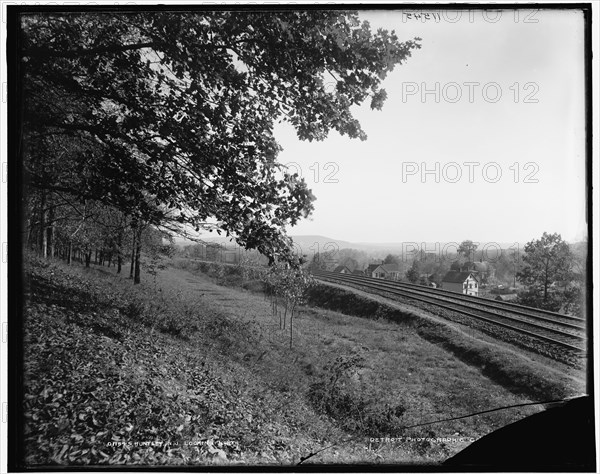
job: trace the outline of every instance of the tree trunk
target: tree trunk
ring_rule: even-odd
[[[139,284],[140,282],[140,266],[141,244],[141,235],[138,235],[136,241],[135,261],[135,265],[134,284]],[[141,231],[138,233],[141,234]]]
[[[122,263],[122,253],[121,249],[122,243],[122,231],[119,231],[118,237],[117,240],[117,247],[118,245],[117,252],[117,274],[121,273]]]
[[[135,255],[136,243],[136,236],[137,232],[135,228],[136,227],[133,228],[132,239],[131,262],[130,269],[130,278],[133,278],[134,274]]]
[[[48,250],[49,246],[48,237],[48,233],[49,229],[45,226],[42,231],[43,237],[42,250],[42,254],[43,258],[48,258]]]
[[[283,329],[287,328],[286,327],[286,321],[287,317],[288,305],[286,301],[284,305],[283,322]]]
[[[290,314],[290,348],[292,348],[293,342],[293,321],[294,311],[294,307],[293,305]]]
[[[92,252],[92,250],[89,250],[85,255],[85,266],[89,268],[91,260]]]
[[[46,229],[46,192],[42,189],[40,205],[39,230],[38,238],[39,238],[38,244],[38,248],[40,253],[45,259],[47,255],[46,238],[47,240]]]
[[[52,224],[51,231],[51,246],[50,251],[51,249],[51,255],[54,259],[57,255],[56,241],[56,237],[55,233],[56,229],[54,224]]]
[[[46,226],[46,211],[42,209],[42,214],[40,226],[41,226],[42,242],[42,257],[47,259],[48,255],[48,234],[47,232],[48,230]]]
[[[49,224],[46,231],[47,232],[46,239],[46,251],[47,257],[54,257],[54,227],[55,229],[54,221],[55,207],[51,206],[48,211],[48,218]]]
[[[72,243],[73,242],[69,241],[69,244],[67,252],[67,261],[68,265],[71,265],[72,259]]]
[[[275,316],[278,316],[279,318],[280,325],[280,329],[283,329],[283,326],[282,313],[278,308],[278,304],[276,297],[277,298],[275,295],[273,302],[273,309]]]
[[[548,275],[548,262],[547,260],[545,265],[544,280],[544,296],[543,300],[545,304],[547,300],[547,291],[549,282]]]
[[[32,241],[33,228],[33,224],[31,218],[28,218],[28,222],[27,227],[28,231],[27,242],[27,246],[30,250],[34,244]]]

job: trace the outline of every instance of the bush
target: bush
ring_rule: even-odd
[[[184,304],[180,301],[177,295],[165,296],[161,294],[159,298],[145,292],[136,295],[126,294],[121,295],[122,302],[119,308],[120,313],[130,319],[158,331],[178,337],[187,341],[190,335],[198,330],[196,309]]]
[[[246,282],[258,281],[262,280],[266,269],[263,267],[240,265],[234,265],[215,262],[201,261],[189,259],[180,259],[173,260],[172,266],[179,269],[183,269],[195,273],[202,273],[210,277],[215,279],[217,284],[230,287],[240,287],[245,288]],[[262,291],[262,289],[255,289],[260,285],[251,284],[249,289],[253,291]]]
[[[264,292],[266,287],[265,286],[265,285],[262,281],[258,280],[249,280],[251,281],[247,281],[242,284],[242,288],[254,292]]]
[[[416,320],[415,316],[403,312],[399,310],[373,300],[363,297],[352,292],[321,284],[317,284],[309,288],[306,299],[310,305],[341,312],[348,315],[361,317],[371,319],[384,319],[396,322],[401,322],[408,323]]]
[[[344,429],[368,435],[398,433],[402,431],[401,418],[407,409],[401,403],[393,406],[387,403],[382,404],[372,398],[362,394],[361,389],[353,379],[358,372],[363,366],[364,358],[358,354],[338,356],[334,361],[325,367],[324,372],[318,381],[310,385],[308,393],[308,399],[318,412],[328,415],[338,421]]]

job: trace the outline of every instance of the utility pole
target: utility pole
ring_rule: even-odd
[[[518,250],[516,249],[515,248],[514,253],[515,251],[513,260],[514,266],[514,280],[513,287],[517,288],[516,287],[516,277],[518,262]]]

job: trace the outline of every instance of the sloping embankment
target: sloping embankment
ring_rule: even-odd
[[[582,377],[575,377],[546,366],[501,346],[468,337],[451,325],[431,318],[426,318],[414,312],[401,308],[392,302],[386,303],[381,301],[382,297],[364,296],[353,291],[326,284],[317,284],[309,291],[307,299],[308,304],[354,316],[376,319],[384,319],[397,323],[413,327],[422,338],[443,348],[464,362],[478,368],[482,374],[516,394],[521,394],[540,401],[567,398],[585,393],[585,383]]]

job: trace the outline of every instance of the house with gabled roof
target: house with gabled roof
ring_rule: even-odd
[[[351,274],[352,272],[347,266],[343,265],[337,265],[339,266],[335,267],[333,271],[334,273]]]
[[[448,272],[447,272],[442,281],[442,289],[472,296],[478,296],[479,288],[479,280],[476,272],[466,271],[457,271],[453,270]]]
[[[401,272],[400,268],[398,264],[393,263],[391,264],[382,264],[378,266],[373,270],[372,275],[375,278],[385,279],[392,280],[399,280],[401,277]]]
[[[434,274],[422,273],[420,274],[419,275],[418,284],[425,286],[436,288],[438,284],[434,282],[436,275]]]
[[[365,270],[364,271],[365,276],[374,277],[373,273],[375,269],[381,265],[382,264],[379,263],[375,264],[369,264]]]
[[[488,278],[494,276],[495,272],[494,267],[487,262],[475,262],[467,261],[462,266],[461,271],[467,271],[474,272],[478,278],[479,282],[485,284]]]

